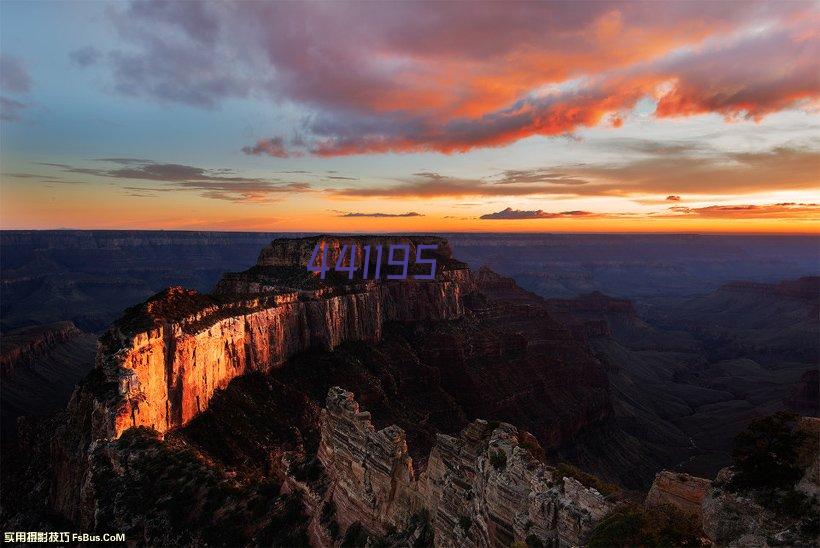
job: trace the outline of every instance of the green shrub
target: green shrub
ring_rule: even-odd
[[[506,453],[502,450],[496,449],[490,451],[489,458],[490,458],[490,462],[497,471],[502,471],[506,468],[507,458]]]
[[[602,548],[636,546],[652,547],[683,546],[700,546],[701,532],[695,516],[685,515],[672,506],[664,505],[656,508],[648,509],[635,505],[617,507],[596,526],[587,544],[591,548],[598,547]]]
[[[790,490],[803,474],[797,464],[797,451],[806,439],[805,434],[796,430],[798,415],[791,413],[781,412],[774,415],[754,421],[747,428],[736,436],[732,456],[732,464],[735,474],[728,486],[732,490],[779,489]]]

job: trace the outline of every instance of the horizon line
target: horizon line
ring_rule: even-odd
[[[348,231],[330,232],[326,231],[256,230],[193,229],[130,228],[0,228],[0,233],[5,232],[166,232],[193,233],[260,234],[352,235],[367,234],[388,234],[397,235],[420,234],[432,235],[439,234],[490,235],[634,235],[699,236],[801,236],[820,237],[820,232],[788,232],[770,231],[766,232],[742,231],[721,232],[717,231],[699,231],[695,232],[675,231],[526,231],[372,231]]]

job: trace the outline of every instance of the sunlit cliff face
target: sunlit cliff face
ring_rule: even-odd
[[[811,2],[527,3],[428,4],[270,3],[184,3],[136,2],[129,4],[2,4],[2,228],[154,228],[299,231],[664,231],[817,232],[819,64],[818,7]]]

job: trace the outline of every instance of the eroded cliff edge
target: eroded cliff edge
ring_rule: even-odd
[[[39,455],[20,483],[20,493],[36,486],[33,498],[45,502],[46,510],[90,531],[121,524],[139,538],[169,540],[157,515],[170,511],[163,506],[145,507],[141,501],[176,497],[191,486],[221,476],[239,491],[278,505],[278,491],[261,494],[258,487],[272,481],[285,482],[279,462],[283,453],[298,452],[305,470],[319,452],[319,421],[313,411],[323,404],[330,386],[344,386],[380,416],[406,431],[418,477],[443,445],[478,418],[502,420],[530,431],[544,447],[569,439],[579,430],[611,413],[604,368],[591,355],[581,332],[552,319],[542,300],[485,270],[474,275],[463,263],[452,258],[445,240],[430,237],[348,238],[319,237],[274,241],[248,271],[226,274],[209,295],[174,287],[127,311],[102,338],[94,369],[74,393],[66,413],[35,428],[24,428],[23,453]],[[328,263],[334,263],[343,242],[406,243],[414,256],[417,242],[438,243],[436,277],[432,280],[362,280],[331,272],[325,281],[307,271],[304,263],[318,243],[327,243]],[[180,457],[200,471],[182,485],[162,469],[167,459]],[[201,503],[190,511],[209,523],[220,520],[206,509],[220,497],[210,485],[193,494]],[[241,534],[250,540],[276,511]],[[183,519],[173,531],[187,535],[197,534]],[[495,429],[482,433],[480,443],[489,443]],[[168,488],[152,487],[158,472]],[[141,497],[119,494],[145,491]],[[110,487],[111,473],[119,487]],[[383,276],[392,272],[382,265]]]
[[[421,523],[431,529],[436,546],[498,546],[527,541],[550,546],[580,545],[613,506],[603,495],[537,460],[525,445],[529,435],[508,424],[474,420],[456,436],[439,434],[427,461],[427,468],[416,477],[403,430],[393,425],[377,430],[371,422],[370,412],[362,411],[350,392],[334,386],[329,392],[321,422],[321,440],[318,455],[331,483],[321,495],[311,493],[317,508],[311,530],[315,545],[330,545],[347,534],[351,527],[362,527],[367,535],[382,538],[397,531],[411,538],[422,536]],[[327,522],[331,517],[339,528],[335,539],[320,520],[323,513]],[[294,489],[310,489],[296,482]]]
[[[389,321],[436,321],[460,319],[464,312],[463,296],[472,289],[471,275],[465,264],[453,259],[446,241],[433,237],[315,237],[298,239],[278,239],[261,251],[257,265],[242,273],[227,274],[210,296],[177,287],[169,288],[130,310],[102,337],[96,365],[113,391],[101,398],[104,408],[94,426],[95,438],[118,438],[126,428],[148,426],[161,433],[185,424],[207,407],[215,391],[225,387],[231,379],[251,371],[266,372],[279,366],[296,353],[315,347],[330,350],[347,341],[379,342],[383,324]],[[331,272],[325,281],[305,269],[315,245],[325,248],[328,264],[334,264],[344,243],[354,243],[358,245],[357,264],[361,264],[361,249],[365,245],[407,244],[414,257],[418,243],[436,244],[437,273],[433,281],[346,279]],[[391,271],[383,263],[383,277]]]

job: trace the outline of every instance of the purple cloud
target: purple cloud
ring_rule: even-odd
[[[639,100],[649,97],[657,101],[656,117],[673,117],[715,112],[730,118],[745,117],[757,119],[782,109],[810,107],[820,94],[815,60],[820,54],[820,39],[811,30],[814,7],[801,3],[744,2],[731,5],[683,2],[669,3],[660,11],[651,3],[487,3],[465,13],[461,5],[442,3],[420,7],[412,2],[383,5],[352,3],[245,3],[141,1],[111,12],[124,46],[109,53],[115,89],[124,94],[214,109],[227,99],[249,96],[297,105],[307,112],[295,149],[323,156],[372,153],[432,151],[452,154],[480,147],[502,146],[535,135],[564,135],[580,128],[608,124],[618,127]],[[293,153],[274,137],[243,147],[247,153],[284,157]],[[756,70],[758,66],[779,66],[778,72]]]
[[[272,137],[274,138],[261,139],[253,146],[247,146],[242,148],[242,150],[245,154],[252,155],[267,155],[279,158],[288,158],[291,154],[286,150],[283,139],[280,137]]]
[[[31,90],[32,81],[25,67],[20,59],[4,54],[0,54],[0,89],[10,93],[25,93]]]
[[[171,190],[182,190],[199,191],[200,195],[208,198],[247,203],[271,201],[277,197],[292,193],[309,192],[311,188],[309,183],[237,176],[231,169],[209,169],[180,164],[158,163],[148,160],[129,158],[108,158],[95,160],[109,163],[120,167],[102,168],[78,167],[60,163],[41,163],[41,165],[57,168],[61,173],[88,175],[118,179],[153,181],[166,183]],[[144,189],[154,191],[157,189]]]
[[[566,218],[594,216],[596,214],[585,211],[568,211],[556,213],[551,213],[540,210],[516,210],[509,207],[499,212],[482,215],[479,219],[490,220],[513,220],[536,219],[543,219]]]
[[[92,46],[87,46],[74,51],[72,51],[69,55],[70,60],[77,65],[84,68],[95,64],[101,59],[101,52]]]

